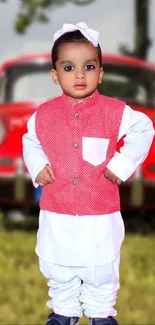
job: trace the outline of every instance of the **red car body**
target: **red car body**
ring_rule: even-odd
[[[27,121],[40,104],[40,103],[58,95],[56,86],[53,85],[49,73],[52,66],[49,52],[42,54],[22,56],[5,62],[0,66],[0,207],[10,209],[17,207],[21,209],[29,207],[38,206],[36,198],[36,193],[22,159],[22,136],[26,131],[26,125]],[[134,109],[146,113],[155,124],[155,65],[149,63],[135,58],[115,55],[103,55],[104,78],[99,90],[106,95],[122,99]],[[155,207],[154,193],[155,175],[155,142],[154,140],[148,156],[145,161],[129,180],[120,187],[122,207],[144,206],[148,208]]]

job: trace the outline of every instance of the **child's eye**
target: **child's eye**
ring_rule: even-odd
[[[66,71],[70,71],[74,70],[74,67],[71,65],[67,65],[69,66],[65,66],[64,69]]]
[[[91,64],[87,64],[85,67],[85,70],[91,70],[95,69],[95,66]]]

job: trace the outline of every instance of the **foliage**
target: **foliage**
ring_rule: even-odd
[[[134,38],[135,40],[134,49],[132,50],[125,44],[120,45],[119,49],[122,54],[130,56],[137,57],[143,59],[147,59],[148,50],[151,45],[151,40],[149,36],[149,12],[150,0],[136,0],[134,1],[135,21],[135,29]]]
[[[50,9],[52,9],[56,6],[60,6],[64,5],[69,2],[73,2],[78,5],[85,5],[96,0],[19,0],[20,6],[19,11],[16,18],[14,26],[16,32],[20,34],[24,34],[29,26],[34,22],[46,23],[50,20],[48,14]],[[126,44],[122,44],[119,46],[119,50],[122,54],[132,56],[138,57],[143,59],[147,59],[148,50],[151,44],[151,41],[148,34],[149,24],[148,25],[149,15],[148,16],[149,10],[150,0],[134,0],[135,25],[135,41],[134,48],[132,51]],[[4,3],[10,0],[0,0],[0,3]]]
[[[83,5],[94,1],[96,0],[19,0],[20,2],[20,8],[15,21],[15,31],[20,34],[24,34],[27,28],[27,27],[31,25],[32,23],[36,21],[42,23],[47,23],[49,19],[48,14],[49,9],[55,6],[59,6],[64,5],[68,2],[73,2],[78,5]],[[10,0],[0,0],[0,2],[5,2]]]
[[[0,324],[45,324],[49,310],[46,306],[46,302],[48,299],[48,288],[46,285],[46,281],[39,271],[37,257],[34,252],[36,239],[36,233],[32,232],[16,231],[11,231],[7,232],[2,230],[0,233],[0,275],[1,279],[0,294],[0,303],[1,307],[0,320]],[[154,303],[155,281],[155,236],[131,235],[127,235],[122,248],[121,269],[121,288],[118,294],[117,306],[118,314],[117,319],[120,324],[155,324]],[[80,324],[88,324],[88,321],[83,317]]]

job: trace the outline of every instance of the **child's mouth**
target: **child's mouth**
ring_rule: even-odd
[[[78,86],[78,84],[73,87],[77,90],[83,90],[87,87],[86,86],[85,84],[79,84]]]

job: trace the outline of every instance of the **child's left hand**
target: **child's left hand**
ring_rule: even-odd
[[[113,172],[111,172],[107,167],[104,174],[104,176],[108,179],[114,184],[120,185],[122,181],[120,180],[122,179],[118,178]]]

